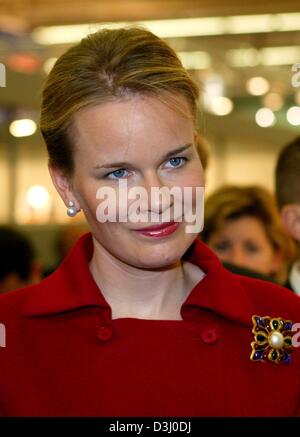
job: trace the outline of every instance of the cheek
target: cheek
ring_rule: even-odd
[[[254,262],[256,266],[256,270],[260,271],[262,273],[266,274],[270,274],[271,269],[272,269],[274,257],[274,253],[272,249],[268,247],[265,247],[265,248],[255,255],[256,256],[249,257],[249,260]]]
[[[205,182],[204,174],[202,166],[200,161],[195,161],[195,163],[189,167],[188,176],[190,180],[191,186],[204,186]]]
[[[175,171],[165,175],[165,180],[168,186],[169,185],[184,187],[194,187],[198,186],[204,187],[205,183],[204,175],[201,163],[199,160],[193,159],[193,161],[190,161],[187,166],[178,170],[178,172]]]
[[[267,250],[266,248],[265,255],[266,263],[269,263],[267,264],[272,265],[274,260],[275,254],[274,250],[272,248],[268,248]]]
[[[82,208],[89,222],[93,222],[97,220],[96,214],[97,208],[100,202],[97,198],[97,192],[99,188],[99,184],[92,183],[89,185],[84,184],[78,185],[81,188],[77,190],[78,196],[80,199],[81,208]]]
[[[125,208],[125,204],[130,204],[133,200],[128,200],[124,191],[119,192],[119,187],[114,185],[110,183],[106,183],[101,181],[101,183],[94,180],[88,184],[81,184],[79,190],[81,201],[83,207],[88,213],[96,218],[97,213],[97,209],[101,206],[103,210],[106,208],[106,214],[108,208],[110,212],[116,211],[117,212]]]
[[[260,250],[258,254],[261,258],[266,260],[267,261],[272,261],[275,254],[273,247],[269,243],[268,241],[261,241],[260,244]]]
[[[178,178],[177,184],[180,188],[183,193],[189,193],[188,195],[194,205],[200,201],[201,205],[204,198],[204,192],[205,184],[203,172],[202,167],[200,162],[194,165],[189,167],[185,174]]]
[[[228,263],[232,262],[232,259],[229,254],[225,252],[221,252],[221,254],[218,250],[214,250],[214,251],[219,258],[222,262],[228,262]]]
[[[85,196],[83,199],[83,208],[84,212],[88,214],[90,216],[92,216],[96,218],[96,212],[99,202],[96,198],[95,196]]]

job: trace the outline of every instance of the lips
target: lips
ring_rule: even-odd
[[[181,223],[177,222],[172,221],[172,222],[157,224],[159,225],[154,225],[150,227],[138,229],[134,229],[133,231],[139,234],[141,234],[148,237],[159,238],[165,237],[171,234],[176,231],[180,224]]]
[[[163,229],[172,225],[176,222],[172,221],[171,222],[167,222],[156,225],[155,225],[148,227],[137,229],[134,231],[148,231],[146,232],[153,231]]]

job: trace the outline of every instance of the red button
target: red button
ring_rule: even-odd
[[[219,334],[217,329],[215,328],[209,328],[202,331],[201,336],[203,341],[208,344],[212,344],[216,342],[219,338]]]
[[[97,333],[98,338],[102,341],[107,341],[111,339],[113,335],[113,332],[111,327],[107,326],[101,326],[98,330],[98,335]]]

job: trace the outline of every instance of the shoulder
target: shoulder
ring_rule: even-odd
[[[38,284],[33,285],[12,291],[0,295],[0,323],[6,323],[4,322],[13,318],[20,317],[22,309],[24,305],[31,293],[39,289],[42,285],[43,281]]]
[[[251,278],[244,276],[231,273],[234,277],[240,284],[246,292],[254,307],[260,312],[262,316],[269,315],[275,317],[279,317],[291,319],[295,322],[300,321],[300,297],[291,291],[284,287],[264,280]]]

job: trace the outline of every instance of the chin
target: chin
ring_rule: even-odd
[[[143,259],[139,259],[135,265],[135,267],[143,269],[159,269],[166,268],[175,264],[178,263],[181,258],[181,256],[180,255],[176,256],[173,255],[168,257],[158,256],[153,256],[151,259],[147,258]]]
[[[182,240],[178,241],[174,241],[167,244],[159,244],[155,246],[146,247],[146,245],[138,251],[138,258],[135,259],[135,263],[136,267],[152,269],[164,268],[178,263],[186,251],[192,243],[192,241],[187,241]]]

